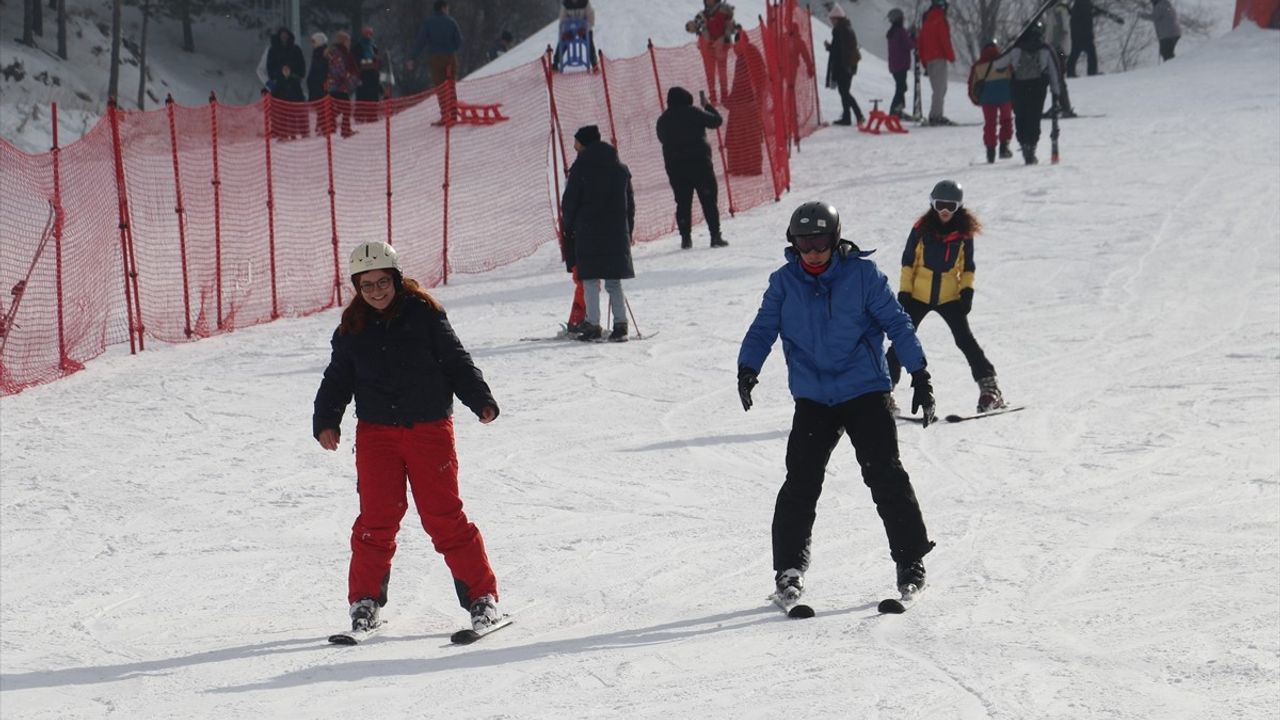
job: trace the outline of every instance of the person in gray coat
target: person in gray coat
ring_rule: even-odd
[[[1180,38],[1181,32],[1177,12],[1173,5],[1171,0],[1153,0],[1152,13],[1139,13],[1138,16],[1153,22],[1159,45],[1159,53],[1163,62],[1173,59],[1175,46]]]
[[[613,315],[613,330],[608,339],[614,342],[626,341],[628,335],[627,308],[620,280],[635,278],[630,248],[634,225],[635,205],[630,171],[619,159],[616,148],[602,141],[597,125],[581,127],[574,135],[577,158],[570,170],[562,201],[563,253],[567,268],[571,273],[576,265],[578,278],[583,282],[586,317],[579,340],[588,341],[601,339],[603,333],[600,321],[600,280],[604,280]]]

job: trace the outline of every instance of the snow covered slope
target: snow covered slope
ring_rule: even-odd
[[[1280,260],[1280,34],[1245,28],[1148,70],[1079,80],[1071,89],[1078,108],[1106,116],[1062,123],[1062,165],[983,164],[979,128],[937,128],[878,138],[840,127],[816,133],[793,158],[793,189],[781,202],[725,221],[730,248],[679,250],[676,238],[636,247],[637,279],[626,283],[636,329],[658,336],[626,345],[519,342],[564,321],[572,290],[553,247],[495,273],[466,277],[435,291],[503,406],[500,420],[483,427],[462,409],[457,424],[464,501],[485,536],[514,626],[465,650],[446,645],[463,620],[447,572],[411,514],[404,520],[383,637],[359,648],[330,648],[323,637],[346,622],[345,583],[350,525],[356,512],[349,424],[339,453],[324,453],[310,436],[311,401],[326,360],[336,311],[128,357],[120,347],[70,378],[0,400],[0,709],[12,718],[326,718],[333,717],[604,718],[1271,718],[1280,714]],[[797,203],[821,197],[841,209],[848,234],[894,277],[903,242],[933,183],[957,178],[988,231],[977,240],[977,294],[971,321],[1019,414],[961,425],[899,428],[901,448],[938,549],[928,557],[930,590],[907,616],[875,615],[894,575],[881,528],[849,446],[836,449],[820,506],[808,587],[817,618],[789,621],[763,600],[770,589],[769,526],[792,409],[779,350],[764,368],[753,411],[743,414],[733,386],[737,348],[771,271],[781,262],[784,224]],[[942,412],[969,410],[978,394],[942,322],[932,316],[921,330]]]

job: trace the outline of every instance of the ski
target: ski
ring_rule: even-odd
[[[969,415],[950,414],[937,419],[944,420],[948,423],[956,423],[996,416],[1023,410],[1026,406],[1013,406],[990,411],[983,413],[977,413]],[[921,417],[898,414],[895,419],[921,424],[924,422]]]
[[[788,618],[805,619],[814,617],[815,613],[811,606],[799,602],[798,599],[794,601],[787,601],[776,593],[769,595],[768,599],[786,614]]]
[[[566,334],[558,334],[554,336],[531,336],[518,338],[523,342],[576,341],[586,343],[600,343],[609,342],[607,335],[595,340],[585,341],[580,341],[577,336]],[[646,340],[657,335],[657,331],[644,334],[637,333],[628,336],[627,340],[614,342],[640,341]]]
[[[373,637],[379,634],[386,625],[386,621],[382,620],[376,625],[366,630],[352,630],[336,633],[328,637],[328,642],[337,645],[351,646],[360,644]]]
[[[477,631],[473,629],[466,629],[460,630],[452,634],[450,640],[454,645],[469,645],[488,635],[512,624],[513,620],[510,615],[504,615],[498,622],[481,631]]]
[[[944,417],[947,423],[957,423],[962,422],[1016,412],[1023,410],[1026,406],[1011,406],[990,411],[983,413],[978,413],[970,415],[964,415],[950,414]]]
[[[914,585],[908,585],[907,590],[902,592],[900,598],[887,598],[882,600],[878,605],[878,611],[882,614],[900,614],[904,613],[916,603],[923,590],[917,590]]]

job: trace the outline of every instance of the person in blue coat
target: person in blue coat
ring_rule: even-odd
[[[793,212],[787,234],[786,264],[771,274],[761,305],[742,342],[738,360],[738,390],[744,410],[752,408],[751,392],[776,340],[781,337],[795,409],[786,455],[786,478],[777,497],[772,527],[773,566],[778,597],[793,602],[799,599],[810,560],[811,535],[828,460],[842,434],[847,432],[885,528],[900,590],[925,587],[923,556],[933,549],[909,478],[900,461],[895,420],[889,408],[890,377],[883,350],[886,333],[894,342],[898,356],[913,377],[912,413],[921,411],[925,428],[934,420],[935,406],[925,355],[910,320],[897,301],[885,276],[854,243],[841,239],[840,217],[835,208],[823,202],[808,202]]]

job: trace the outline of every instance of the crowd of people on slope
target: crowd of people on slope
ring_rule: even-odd
[[[744,411],[750,411],[761,369],[780,337],[795,408],[785,458],[786,476],[775,501],[772,531],[774,599],[788,608],[803,596],[817,506],[831,453],[847,433],[884,528],[903,598],[925,588],[924,558],[934,547],[897,445],[895,388],[905,367],[911,378],[911,411],[926,429],[936,418],[929,366],[915,329],[935,311],[948,326],[978,388],[979,414],[1007,408],[993,366],[968,325],[975,294],[974,238],[983,230],[957,182],[942,179],[929,194],[928,207],[912,224],[902,256],[898,293],[864,251],[843,237],[839,210],[824,202],[807,202],[794,209],[785,232],[785,264],[771,274],[759,308],[742,341],[737,360],[737,391]],[[314,402],[313,435],[324,450],[338,449],[342,416],[354,398],[357,417],[355,446],[359,513],[352,527],[347,599],[353,632],[377,628],[386,602],[395,541],[410,490],[424,527],[449,569],[460,604],[468,610],[476,633],[502,624],[497,581],[479,531],[462,509],[452,415],[455,395],[486,425],[500,416],[493,393],[450,325],[444,308],[419,283],[405,276],[397,251],[385,242],[360,243],[351,253],[347,272],[356,293],[331,338],[332,354]],[[631,253],[636,205],[630,171],[594,124],[574,133],[575,158],[562,198],[562,257],[577,286],[569,324],[573,336],[582,341],[605,341],[599,288],[603,282],[613,321],[608,341],[628,339],[628,307],[621,281],[636,277]],[[1007,145],[1015,134],[1028,163],[1034,163],[1045,93],[1063,96],[1063,45],[1037,22],[1006,52],[989,42],[970,76],[982,76],[974,101],[984,106],[987,161],[1012,154]],[[724,123],[714,98],[671,87],[655,127],[676,206],[676,223],[683,249],[692,249],[692,197],[698,196],[714,248],[728,247],[720,232],[716,177],[706,134]],[[862,113],[847,91],[859,59],[848,18],[834,10],[831,78],[840,90],[845,121]],[[707,0],[691,27],[707,35],[708,89],[722,98],[734,95],[722,82],[717,43],[734,43],[707,25],[728,4]],[[889,14],[890,66],[898,90],[890,110],[903,111],[905,84],[903,13]],[[457,39],[436,26],[421,33],[412,56],[431,50],[433,75],[450,67],[437,50],[454,53]],[[950,44],[939,36],[928,55],[931,76],[945,76]],[[946,0],[934,0],[927,14],[945,21]],[[930,112],[944,120],[940,98]]]

